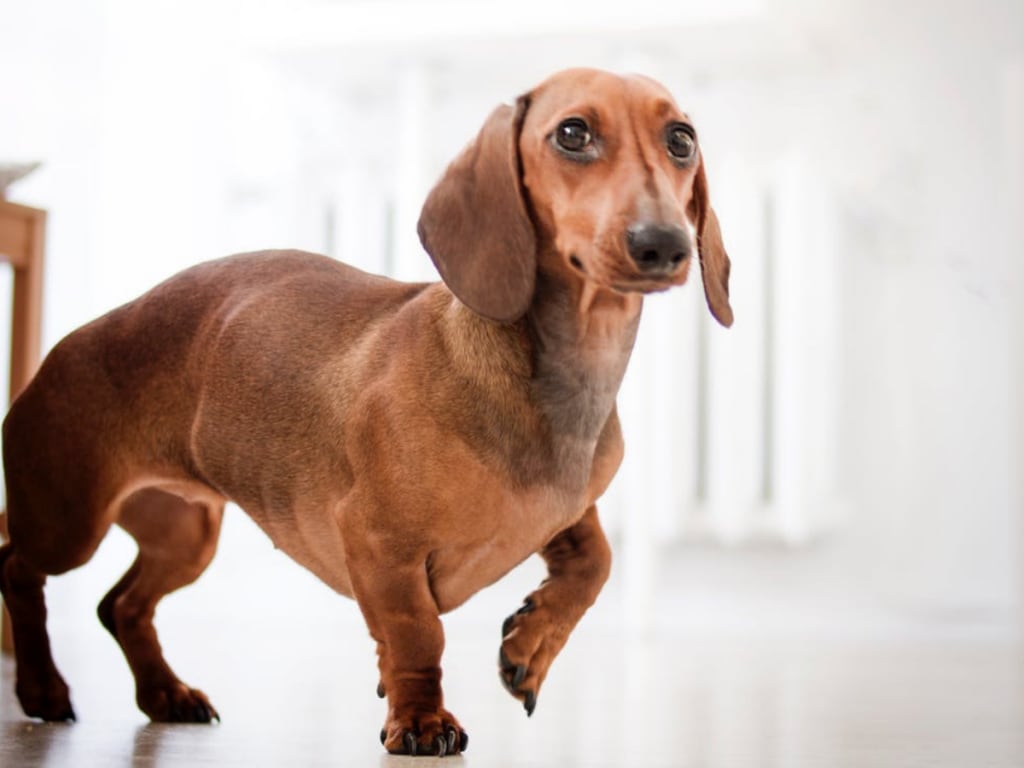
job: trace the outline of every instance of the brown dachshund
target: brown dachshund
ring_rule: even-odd
[[[182,683],[164,660],[151,619],[161,597],[197,579],[213,557],[226,501],[241,506],[281,549],[339,593],[355,598],[378,648],[381,694],[389,700],[382,740],[388,752],[445,755],[464,751],[468,736],[443,703],[440,662],[444,641],[440,617],[536,552],[546,560],[550,575],[504,623],[499,672],[504,685],[531,712],[552,661],[610,573],[610,553],[595,508],[624,455],[614,401],[634,342],[644,294],[683,284],[696,253],[710,310],[723,325],[731,324],[727,258],[710,201],[695,129],[662,86],[646,78],[574,69],[555,75],[512,105],[498,107],[433,188],[422,210],[418,231],[444,282],[410,285],[364,273],[325,257],[287,250],[246,254],[195,266],[68,336],[56,346],[9,412],[3,427],[10,542],[0,550],[0,585],[13,621],[18,696],[26,714],[46,720],[74,720],[68,689],[50,654],[43,589],[46,577],[85,564],[114,522],[138,542],[138,558],[98,606],[99,619],[119,643],[136,679],[138,705],[153,721],[209,721],[218,714],[203,693]]]

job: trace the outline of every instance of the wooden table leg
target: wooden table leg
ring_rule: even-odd
[[[10,383],[9,394],[12,402],[28,383],[40,363],[43,271],[44,261],[46,212],[41,210],[18,205],[0,200],[0,254],[13,268],[13,289],[11,335]],[[0,617],[0,651],[10,654],[13,650],[13,641],[7,609],[4,605]],[[0,516],[0,542],[7,539],[6,513]]]

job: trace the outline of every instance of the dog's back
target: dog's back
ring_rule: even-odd
[[[190,268],[70,334],[53,349],[3,422],[10,539],[45,571],[61,573],[87,560],[112,521],[96,521],[130,475],[182,477],[217,486],[201,467],[202,461],[220,463],[218,455],[195,456],[193,436],[203,417],[215,424],[257,423],[258,434],[247,428],[245,440],[280,440],[283,430],[318,393],[314,383],[317,369],[345,353],[371,322],[379,322],[425,288],[372,275],[326,257],[297,251],[266,251],[229,257]],[[203,414],[202,392],[211,387],[230,390],[234,396],[217,402],[231,413]],[[66,546],[57,546],[57,533],[42,535],[59,523]],[[59,479],[46,472],[48,467],[61,467]],[[34,500],[30,509],[20,501],[26,493]],[[231,451],[245,457],[244,445]]]

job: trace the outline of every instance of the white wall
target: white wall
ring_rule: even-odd
[[[847,481],[863,521],[850,530],[861,537],[875,587],[914,607],[998,612],[1017,601],[1014,564],[1022,555],[1016,530],[1022,511],[1009,489],[1021,466],[1012,453],[1011,401],[1020,394],[1012,382],[1009,353],[1017,294],[1011,293],[1011,270],[1022,244],[1007,238],[1007,218],[1018,216],[1006,204],[1006,161],[1015,141],[1007,139],[1001,83],[1010,51],[1021,49],[1022,8],[1000,3],[948,5],[933,15],[923,8],[894,14],[891,7],[859,5],[849,19],[848,72],[860,110],[838,112],[830,133],[842,151],[833,154],[846,208],[847,236],[844,241],[846,387]]]
[[[0,158],[4,161],[45,161],[43,168],[11,190],[11,198],[48,207],[51,213],[47,234],[49,248],[46,275],[46,310],[44,314],[44,342],[48,347],[58,336],[92,316],[96,303],[92,298],[102,276],[97,274],[99,218],[104,214],[96,190],[102,167],[103,114],[102,17],[99,0],[84,0],[80,3],[52,0],[29,3],[0,0],[0,19],[4,40],[0,48]]]

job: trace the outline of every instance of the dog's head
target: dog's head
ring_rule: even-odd
[[[654,292],[685,282],[694,253],[699,256],[707,303],[716,320],[728,327],[734,318],[727,294],[730,264],[709,199],[703,158],[694,127],[661,85],[645,77],[621,77],[600,71],[579,69],[560,72],[518,99],[515,106],[501,106],[491,113],[478,135],[451,164],[426,199],[419,223],[420,238],[448,286],[463,303],[482,315],[506,322],[523,316],[532,300],[537,269],[620,292]]]

